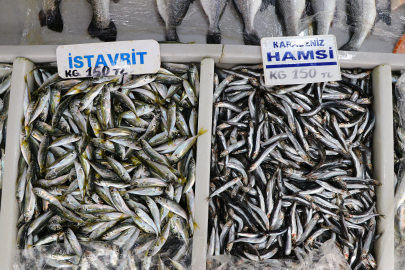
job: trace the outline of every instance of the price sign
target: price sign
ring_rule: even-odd
[[[341,80],[340,70],[335,36],[331,35],[323,35],[321,36],[307,36],[285,37],[263,38],[261,41],[261,46],[265,79],[265,85],[288,85]]]
[[[160,56],[160,47],[156,40],[142,40],[138,41],[128,41],[116,42],[67,45],[58,46],[56,52],[59,77],[66,78],[94,77],[103,76],[111,76],[129,74],[146,74],[158,72],[161,63]]]

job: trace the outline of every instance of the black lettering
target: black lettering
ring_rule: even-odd
[[[75,77],[81,76],[80,75],[77,70],[73,70],[72,75]]]
[[[72,77],[72,71],[70,70],[65,70],[65,77]]]
[[[276,77],[277,73],[278,72],[274,72],[274,74],[271,70],[270,72],[270,79],[277,79],[277,75]]]

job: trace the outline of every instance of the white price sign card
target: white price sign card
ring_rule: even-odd
[[[339,63],[335,36],[331,35],[322,35],[320,36],[306,36],[284,37],[263,38],[261,41],[261,46],[265,79],[265,85],[286,85],[303,84],[317,82],[336,81],[341,80],[340,68]]]
[[[103,76],[112,76],[128,74],[144,74],[157,73],[160,68],[161,63],[160,54],[160,47],[157,41],[153,40],[141,40],[137,41],[129,41],[83,44],[58,46],[56,52],[59,77],[66,78],[94,77]]]

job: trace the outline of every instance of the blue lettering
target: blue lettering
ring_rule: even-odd
[[[74,62],[77,63],[73,66],[76,68],[82,68],[84,64],[83,65],[83,61],[80,61],[84,58],[80,56],[76,56],[75,58],[74,56]]]
[[[327,55],[325,50],[320,50],[316,51],[316,56],[317,54],[316,58],[319,59],[323,59],[327,58]]]
[[[94,55],[87,55],[83,57],[87,59],[87,67],[91,67],[91,59],[94,58]]]
[[[135,65],[136,63],[136,55],[134,51],[134,49],[132,49],[132,64]]]
[[[140,64],[144,64],[144,55],[147,55],[147,52],[137,52],[139,53],[135,53],[140,56]]]
[[[274,59],[275,57],[276,61],[280,61],[280,57],[279,52],[275,52],[275,55],[273,56],[272,57],[271,53],[267,53],[267,58],[268,62],[271,62],[273,57]]]
[[[291,47],[291,42],[290,41],[286,41],[286,47]]]
[[[72,65],[72,57],[70,57],[71,55],[71,53],[69,53],[69,58],[68,56],[69,64],[69,68],[72,69],[73,68]]]
[[[310,42],[310,46],[317,46],[316,40],[311,40]]]
[[[324,40],[320,39],[322,40],[319,40],[319,46],[324,46]]]
[[[273,48],[278,48],[278,42],[273,42]]]
[[[119,55],[118,53],[114,55],[116,56],[115,57],[113,60],[111,54],[107,54],[107,55],[112,66],[116,66],[117,64],[118,59]]]
[[[130,54],[128,53],[122,53],[120,54],[121,60],[121,66],[127,65],[131,65],[130,58]],[[126,60],[126,64],[124,63]]]
[[[102,64],[103,66],[107,66],[107,64],[103,56],[104,55],[99,54],[97,59],[96,64],[95,66],[97,67]]]
[[[329,51],[329,56],[332,60],[334,57],[334,56],[332,48],[330,46]]]
[[[297,51],[298,60],[301,60],[301,58],[305,59],[303,60],[314,59],[314,56],[313,51],[307,51],[306,55],[304,51]]]
[[[296,60],[296,59],[292,53],[288,51],[284,54],[282,61],[284,61],[288,59],[295,60]]]
[[[280,42],[280,48],[285,48],[286,47],[284,43],[285,42]]]

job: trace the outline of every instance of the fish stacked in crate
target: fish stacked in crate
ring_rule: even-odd
[[[376,211],[375,187],[381,184],[372,177],[371,149],[375,116],[371,107],[372,100],[370,71],[357,69],[351,70],[342,70],[343,81],[268,87],[264,85],[262,65],[252,66],[237,66],[229,70],[217,68],[215,75],[211,173],[209,207],[208,258],[215,255],[226,254],[252,261],[258,262],[269,259],[293,259],[302,261],[308,252],[319,247],[327,240],[334,239],[352,269],[375,269],[376,263],[373,254],[373,243],[380,236],[375,234],[379,215]]]
[[[194,185],[196,178],[196,140],[204,131],[197,132],[197,118],[199,83],[199,73],[196,65],[165,63],[157,74],[134,76],[128,75],[78,79],[61,79],[52,66],[38,66],[33,72],[37,87],[30,93],[27,89],[24,94],[24,117],[21,130],[21,156],[18,163],[17,198],[20,210],[18,224],[17,247],[22,250],[17,265],[63,268],[90,267],[101,269],[136,269],[138,263],[145,269],[158,264],[162,267],[170,265],[180,268],[188,264],[191,251],[191,240],[194,230]]]
[[[12,73],[13,68],[11,64],[0,63],[0,149],[1,153],[0,160],[0,211],[1,209],[1,200],[3,181],[4,164],[5,154],[6,132],[7,128],[7,124],[8,112],[10,93]]]

